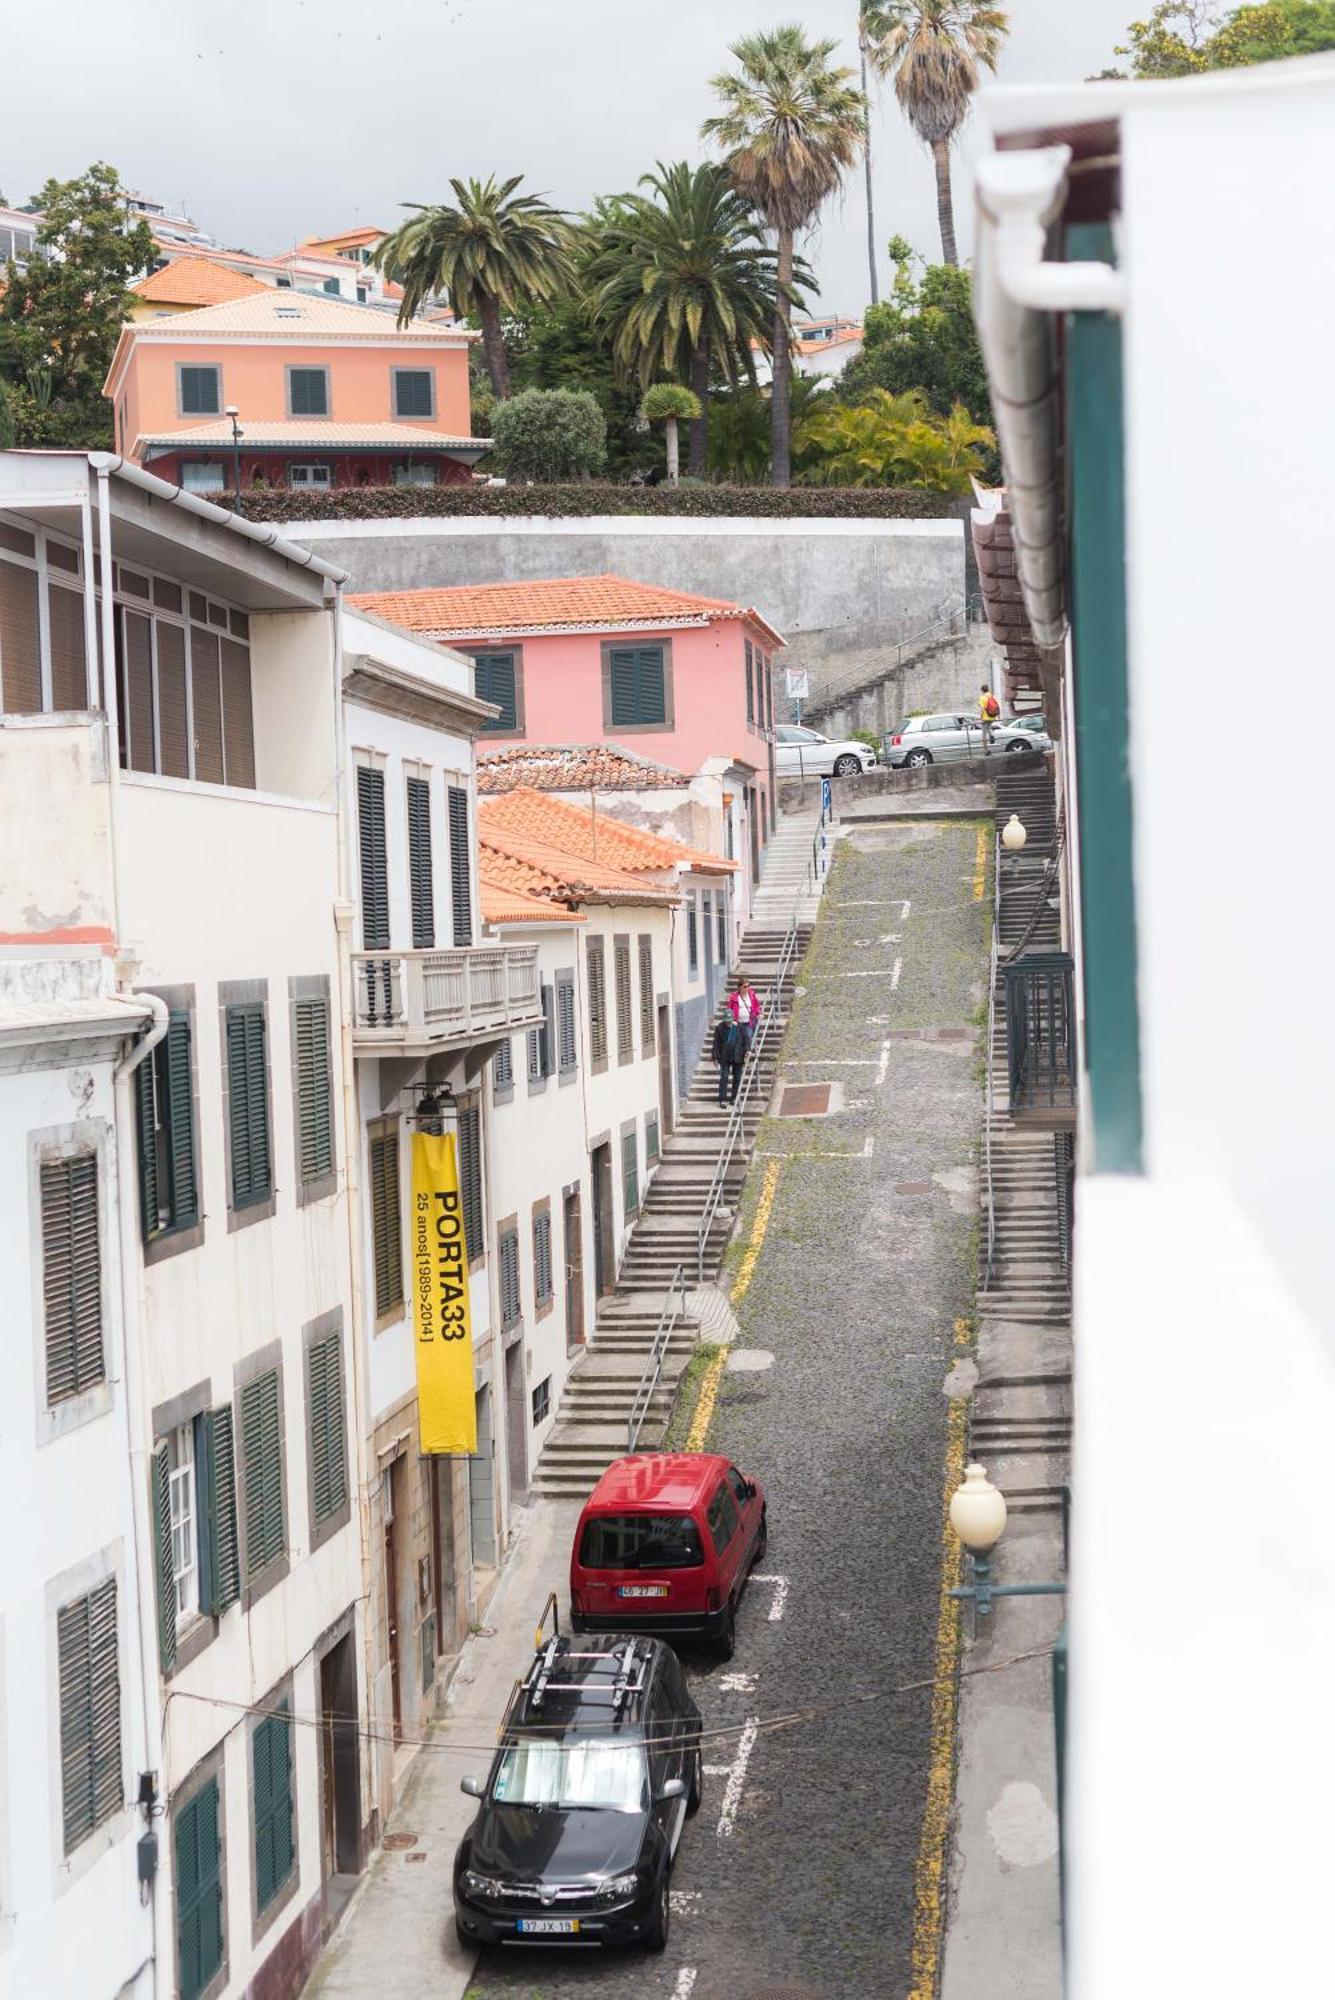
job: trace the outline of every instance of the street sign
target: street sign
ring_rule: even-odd
[[[832,797],[831,782],[829,777],[821,777],[821,805],[822,819],[832,816]]]
[[[807,669],[789,668],[786,671],[786,686],[789,699],[797,701],[809,699],[809,678]]]

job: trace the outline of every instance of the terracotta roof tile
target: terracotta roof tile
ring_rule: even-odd
[[[523,787],[545,792],[685,788],[691,783],[686,774],[671,767],[651,762],[613,744],[539,746],[524,744],[477,756],[477,789],[484,794],[499,794]]]
[[[638,828],[604,813],[598,814],[527,786],[486,799],[479,809],[479,831],[548,846],[585,867],[603,865],[632,874],[661,873],[683,866],[708,872],[731,873],[739,864],[694,848],[674,839]]]
[[[541,632],[583,627],[595,630],[630,625],[652,627],[683,620],[750,619],[780,645],[783,639],[750,607],[606,574],[595,576],[355,594],[350,600],[407,629],[440,637],[492,632]]]
[[[431,346],[475,338],[463,329],[438,327],[419,320],[402,329],[384,309],[315,293],[260,284],[241,297],[200,310],[140,324],[136,331],[158,338],[168,336],[177,330],[195,340],[211,335],[262,335],[307,344],[336,340],[383,343],[392,347]]]
[[[131,290],[141,299],[183,306],[209,307],[243,298],[269,289],[258,280],[232,268],[204,257],[180,256],[131,286]]]

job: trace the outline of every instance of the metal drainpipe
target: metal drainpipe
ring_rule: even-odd
[[[101,575],[101,633],[102,701],[106,719],[106,742],[108,794],[108,839],[110,863],[113,938],[121,945],[121,908],[119,866],[119,838],[120,748],[118,694],[115,659],[115,637],[109,466],[100,464],[95,467],[98,486],[98,526]]]
[[[353,1030],[356,991],[350,956],[355,910],[350,891],[346,718],[343,694],[342,585],[335,584],[333,657],[335,782],[337,843],[337,900],[333,909],[336,935],[345,1175],[344,1195],[348,1245],[351,1328],[349,1378],[351,1384],[356,1452],[357,1518],[361,1575],[362,1633],[368,1718],[374,1689],[371,1610],[374,1584],[369,1538],[369,1390],[363,1310],[365,1292],[360,1224],[360,1123]],[[365,1755],[372,1778],[364,1810],[378,1802],[378,1773],[374,1769],[374,1752],[368,1742]]]
[[[155,1649],[153,1566],[143,1564],[142,1549],[152,1546],[152,1523],[146,1519],[149,1486],[141,1475],[150,1455],[130,1357],[138,1354],[140,1326],[137,1274],[132,1279],[129,1246],[134,1239],[125,1219],[136,1214],[137,1196],[132,1167],[135,1150],[130,1078],[168,1033],[168,1005],[157,995],[146,993],[138,995],[152,1010],[153,1024],[113,1069],[113,1112],[120,1225],[118,1242],[121,1313],[119,1369],[121,1388],[120,1403],[131,1486],[131,1516],[137,1620],[137,1678],[140,1690],[144,1757],[152,1759],[159,1778],[159,1803],[165,1808],[165,1788],[162,1782],[163,1723]],[[171,1903],[156,1896],[156,1881],[152,1890],[152,1992],[157,1994],[161,1953],[157,1936],[159,1918]],[[104,560],[104,579],[110,584]]]

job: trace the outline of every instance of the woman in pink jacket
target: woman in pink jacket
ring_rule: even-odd
[[[758,995],[750,985],[744,974],[738,974],[735,989],[728,1001],[728,1010],[733,1021],[745,1031],[748,1052],[761,1015],[762,1004]]]

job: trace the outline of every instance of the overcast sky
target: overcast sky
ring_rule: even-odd
[[[307,236],[365,222],[394,227],[401,202],[442,198],[450,175],[525,174],[528,187],[573,210],[630,185],[658,159],[700,158],[699,123],[714,107],[708,79],[728,63],[727,44],[742,34],[795,17],[812,33],[838,38],[845,61],[855,64],[856,0],[807,0],[796,8],[756,0],[386,0],[130,0],[66,0],[57,18],[35,4],[5,9],[0,187],[11,202],[25,201],[50,174],[64,178],[105,157],[134,188],[187,210],[224,243],[271,253]],[[1015,0],[1001,81],[1080,79],[1102,68],[1136,8],[1132,0]],[[909,132],[887,88],[873,114],[878,243],[899,231],[925,253],[939,257],[930,156]],[[828,207],[806,251],[820,281],[823,309],[859,312],[868,298],[861,174]],[[955,163],[957,226],[968,253],[970,132],[967,127]]]

